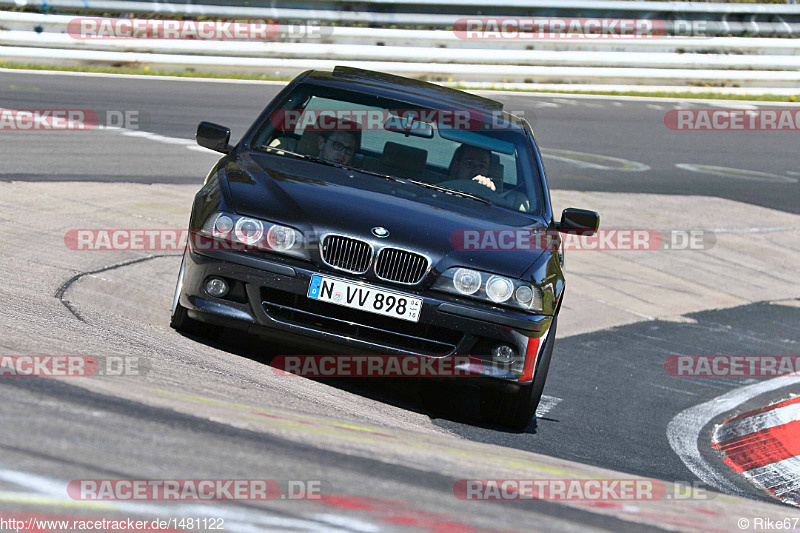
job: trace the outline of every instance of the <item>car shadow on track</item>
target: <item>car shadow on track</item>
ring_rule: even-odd
[[[313,378],[297,376],[293,379],[309,379],[369,399],[428,416],[433,420],[440,419],[484,429],[508,433],[536,433],[537,421],[536,416],[524,431],[512,430],[494,423],[484,415],[493,398],[470,384],[438,379],[412,378],[377,378],[367,377]],[[314,351],[304,350],[292,345],[282,344],[257,336],[229,330],[217,339],[210,339],[192,335],[182,334],[188,338],[215,348],[270,366],[276,370],[282,370],[274,361],[278,355],[315,355]]]

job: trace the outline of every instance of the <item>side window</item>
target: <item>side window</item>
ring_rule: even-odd
[[[502,165],[503,181],[506,187],[514,187],[518,184],[517,175],[517,170],[516,165],[518,160],[515,153],[515,155],[499,153],[498,156],[500,165]]]

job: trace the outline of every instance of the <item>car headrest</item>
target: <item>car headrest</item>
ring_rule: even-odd
[[[407,146],[398,143],[390,142],[386,142],[381,157],[381,164],[386,171],[400,176],[398,177],[419,178],[419,174],[424,171],[428,153],[426,150]]]
[[[497,184],[502,184],[504,180],[504,166],[500,162],[499,155],[492,153],[491,158],[490,164],[488,172],[488,177],[493,180]]]
[[[319,156],[319,148],[318,139],[320,134],[321,133],[312,127],[305,130],[298,141],[296,150],[298,154],[313,156]]]

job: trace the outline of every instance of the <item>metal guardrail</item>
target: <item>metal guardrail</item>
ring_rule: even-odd
[[[271,42],[300,42],[337,45],[366,45],[382,47],[396,46],[409,47],[436,47],[440,49],[539,50],[608,50],[622,52],[648,52],[681,53],[695,51],[711,54],[761,55],[766,54],[800,55],[800,39],[753,37],[686,37],[664,36],[652,39],[517,39],[484,41],[459,38],[453,30],[424,30],[338,26],[330,26],[318,35],[305,35],[300,38],[276,38]],[[68,24],[75,19],[76,15],[47,14],[23,12],[0,11],[0,30],[36,33],[66,33]],[[198,49],[202,49],[202,43],[197,41]]]
[[[689,54],[672,52],[666,53],[619,51],[529,50],[439,48],[427,46],[376,46],[357,44],[322,44],[311,42],[286,43],[282,42],[128,39],[100,39],[89,42],[76,39],[66,34],[39,33],[19,31],[0,31],[0,45],[7,46],[70,50],[83,50],[161,54],[183,54],[191,56],[226,56],[232,58],[255,58],[351,61],[379,61],[431,63],[456,75],[462,65],[494,65],[500,71],[506,67],[521,66],[560,66],[638,68],[800,70],[800,55]],[[797,40],[795,51],[800,51],[800,40]]]
[[[78,15],[0,11],[0,56],[9,61],[78,64],[149,65],[156,69],[260,72],[275,76],[291,76],[310,68],[329,68],[342,64],[444,81],[531,83],[568,83],[714,85],[788,88],[800,86],[800,39],[721,37],[683,37],[665,36],[649,39],[536,39],[488,41],[460,39],[453,30],[420,30],[335,26],[326,26],[326,32],[300,38],[291,35],[268,41],[152,39],[78,39],[67,33],[68,24]],[[47,6],[80,4],[81,8],[112,4],[117,8],[133,5],[142,13],[152,14],[154,6],[180,8],[183,16],[198,8],[226,11],[234,7],[131,2],[47,0]],[[467,11],[475,2],[464,3],[453,0],[436,0],[435,5],[448,4]],[[575,1],[556,4],[614,4],[654,4],[650,2],[581,2]],[[42,2],[0,0],[0,4],[38,4]],[[785,27],[800,34],[800,22]],[[513,5],[518,0],[501,0],[500,5]],[[247,18],[262,18],[249,9]],[[376,0],[370,4],[388,4],[388,0]],[[327,0],[329,6],[343,0]],[[224,18],[237,18],[231,12]]]
[[[798,13],[798,6],[794,4],[715,3],[707,2],[684,2],[621,0],[494,0],[490,2],[483,0],[429,0],[422,2],[418,0],[195,0],[180,2],[113,0],[3,0],[0,4],[39,9],[68,7],[73,8],[108,9],[108,5],[116,5],[121,10],[136,12],[170,11],[177,12],[188,10],[216,9],[290,8],[325,10],[344,10],[378,12],[384,11],[403,12],[463,13],[473,15],[479,12],[486,15],[512,12],[518,15],[541,14],[543,10],[552,10],[580,12],[676,13],[715,14],[754,14],[785,15]]]
[[[85,62],[135,66],[148,65],[179,70],[189,67],[209,71],[256,71],[277,76],[293,76],[307,69],[330,69],[342,64],[355,67],[435,80],[446,78],[456,81],[563,83],[589,83],[626,84],[649,83],[678,85],[733,84],[740,86],[797,88],[800,84],[800,71],[721,70],[695,69],[621,68],[541,66],[466,64],[450,66],[425,62],[367,61],[246,57],[231,57],[132,52],[119,52],[12,47],[2,46],[0,52],[11,60],[46,60],[50,62]]]
[[[653,2],[609,0],[498,0],[487,3],[483,0],[434,0],[426,2],[387,0],[249,0],[245,7],[241,1],[212,0],[181,3],[115,0],[0,0],[0,6],[44,10],[91,10],[115,13],[153,13],[192,17],[200,16],[269,18],[283,20],[308,20],[336,24],[359,24],[377,26],[402,25],[406,26],[452,28],[455,22],[466,17],[487,16],[526,17],[594,17],[663,19],[668,31],[676,34],[687,31],[695,21],[703,21],[706,35],[745,34],[774,34],[797,35],[800,22],[800,5],[782,4],[731,4],[680,2]]]

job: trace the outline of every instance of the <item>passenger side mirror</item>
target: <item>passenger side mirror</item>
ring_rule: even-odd
[[[563,209],[561,221],[558,225],[558,230],[562,232],[568,232],[572,231],[584,235],[594,235],[599,228],[599,213],[592,211],[573,208]]]
[[[229,128],[212,123],[203,121],[198,125],[196,135],[196,140],[199,145],[212,150],[226,154],[228,154],[233,148],[229,143],[231,133]]]

